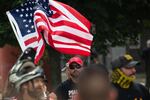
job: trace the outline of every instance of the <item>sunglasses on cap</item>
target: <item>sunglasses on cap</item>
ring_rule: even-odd
[[[74,68],[79,69],[82,67],[78,64],[70,64],[69,67],[71,69],[76,69]]]

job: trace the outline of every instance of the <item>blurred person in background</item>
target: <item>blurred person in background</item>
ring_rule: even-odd
[[[147,89],[142,84],[136,83],[133,81],[136,79],[135,74],[136,74],[136,70],[135,68],[139,62],[134,60],[132,56],[128,54],[126,54],[124,55],[119,57],[113,61],[111,62],[112,66],[112,72],[111,77],[112,83],[116,89],[117,89],[119,94],[118,95],[118,99],[116,100],[150,100],[150,95]]]
[[[146,75],[146,86],[149,90],[150,92],[150,40],[147,40],[147,44],[146,42],[147,47],[143,49],[142,53],[141,57],[142,55],[142,60],[144,60],[145,69]]]
[[[93,64],[91,65],[90,65],[81,71],[81,73],[79,77],[78,84],[78,100],[116,100],[117,96],[117,92],[112,86],[109,78],[109,74],[108,71],[104,65],[103,66],[100,64]]]

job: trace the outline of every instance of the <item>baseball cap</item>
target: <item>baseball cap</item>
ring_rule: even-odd
[[[112,68],[113,70],[117,68],[125,67],[130,68],[131,67],[135,67],[138,63],[139,65],[139,61],[137,61],[133,60],[133,57],[131,55],[127,54],[123,55],[125,56],[120,56],[120,57],[111,62]]]
[[[83,62],[81,58],[76,56],[74,57],[73,57],[66,63],[69,65],[74,62],[80,65],[81,66],[83,66]]]

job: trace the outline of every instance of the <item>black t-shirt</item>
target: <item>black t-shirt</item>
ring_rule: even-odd
[[[131,85],[130,88],[126,89],[121,88],[121,87],[116,84],[112,84],[117,88],[118,92],[118,99],[116,100],[150,100],[150,94],[146,88],[142,85],[137,83],[135,83]]]
[[[56,88],[55,92],[57,96],[57,99],[60,100],[72,100],[73,96],[75,96],[77,93],[77,88],[75,84],[76,83],[71,82],[73,81],[69,79],[67,80],[62,83]]]

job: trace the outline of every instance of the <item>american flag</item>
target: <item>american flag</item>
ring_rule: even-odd
[[[33,47],[35,48],[37,52],[35,60],[35,63],[37,63],[43,54],[45,47],[44,39],[50,46],[51,46],[58,51],[62,53],[69,54],[77,54],[86,56],[90,55],[91,44],[92,42],[93,36],[89,33],[90,27],[90,23],[87,19],[74,9],[71,7],[67,5],[57,1],[49,0],[28,0],[20,6],[12,10],[7,12],[7,15],[9,19],[14,31],[17,38],[23,51],[28,47]]]

